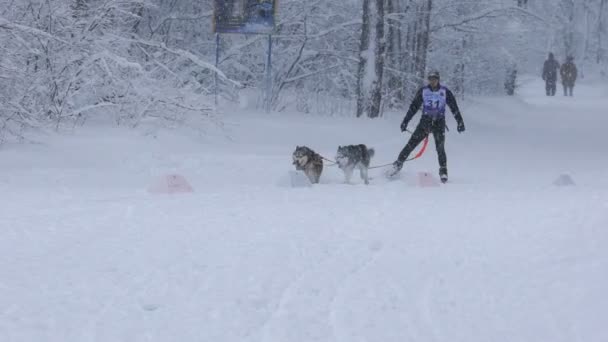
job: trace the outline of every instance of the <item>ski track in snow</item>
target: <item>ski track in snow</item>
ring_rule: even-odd
[[[608,162],[605,139],[608,86],[598,83],[578,84],[573,98],[542,96],[544,89],[539,80],[526,81],[518,96],[470,99],[461,104],[468,132],[458,135],[452,118],[446,144],[451,182],[436,188],[416,187],[416,173],[438,171],[433,141],[422,158],[407,164],[399,180],[387,181],[380,170],[370,170],[371,186],[364,186],[357,177],[347,186],[339,169],[327,166],[318,185],[308,188],[289,188],[281,181],[292,168],[291,154],[296,145],[307,145],[330,159],[339,145],[365,143],[377,150],[372,165],[391,163],[409,136],[398,133],[402,112],[376,120],[280,114],[231,113],[225,117],[232,141],[211,134],[203,138],[187,129],[150,134],[93,124],[69,135],[40,137],[41,144],[0,146],[0,318],[0,341],[19,342],[143,341],[352,342],[416,342],[608,341],[606,328],[608,275]],[[191,194],[165,196],[147,194],[146,189],[160,174],[183,174],[196,190]],[[571,175],[577,185],[558,188],[551,183],[562,173]]]
[[[336,322],[336,312],[335,303],[343,288],[347,286],[350,278],[372,261],[372,257],[366,247],[360,252],[361,247],[359,243],[351,245],[347,244],[341,246],[340,250],[294,280],[281,294],[278,307],[273,313],[272,317],[264,326],[264,332],[262,341],[291,340],[299,338],[317,340],[321,338],[324,331],[328,331],[327,336],[332,340],[345,341],[349,339],[339,338],[336,332],[339,328]],[[313,312],[298,312],[298,308],[304,306]],[[321,336],[301,336],[303,331],[313,334],[321,334]],[[319,279],[323,279],[323,285],[319,284]]]

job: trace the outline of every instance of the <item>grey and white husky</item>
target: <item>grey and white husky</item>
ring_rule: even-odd
[[[336,160],[340,169],[344,172],[346,183],[349,183],[355,168],[359,169],[361,177],[365,184],[369,184],[368,169],[370,165],[371,158],[373,157],[375,152],[373,148],[367,148],[367,146],[363,144],[357,145],[339,146],[337,151]]]
[[[323,170],[323,158],[318,154],[311,149],[305,146],[297,146],[295,150],[292,155],[293,163],[297,170],[302,170],[306,175],[309,179],[311,183],[315,184],[319,182],[320,177]]]

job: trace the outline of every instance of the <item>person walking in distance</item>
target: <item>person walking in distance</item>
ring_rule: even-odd
[[[388,177],[392,177],[399,173],[408,157],[415,148],[421,142],[427,137],[429,133],[433,133],[439,164],[439,177],[444,184],[448,180],[447,159],[445,148],[445,136],[446,122],[445,115],[446,105],[449,107],[457,123],[457,130],[460,134],[465,131],[465,127],[464,122],[453,93],[446,87],[440,84],[440,76],[438,71],[431,71],[428,76],[428,84],[418,90],[400,127],[402,132],[406,132],[408,124],[422,106],[422,116],[416,128],[408,142],[398,156],[397,160],[393,163],[392,167],[387,173]]]
[[[545,81],[546,93],[547,96],[554,96],[556,92],[556,85],[558,73],[560,66],[558,61],[554,57],[553,53],[549,53],[548,58],[544,63],[543,67],[542,78]]]
[[[564,91],[564,96],[573,96],[573,88],[575,84],[577,77],[577,69],[573,61],[575,59],[571,56],[568,56],[565,63],[561,66],[560,70],[560,74]]]

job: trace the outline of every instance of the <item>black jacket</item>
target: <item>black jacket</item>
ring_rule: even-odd
[[[420,88],[417,92],[410,106],[404,119],[404,121],[409,122],[418,111],[423,103],[423,89],[432,87],[428,85]],[[456,121],[459,123],[463,122],[463,119],[456,101],[456,99],[452,92],[446,87],[446,104],[450,109]],[[441,85],[438,86],[441,87]]]
[[[560,67],[560,65],[558,61],[554,59],[547,59],[544,63],[542,76],[543,80],[555,82],[557,79],[558,74],[558,70]]]

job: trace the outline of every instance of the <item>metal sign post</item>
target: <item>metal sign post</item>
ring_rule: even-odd
[[[219,32],[215,32],[216,50],[215,67],[217,71],[218,70],[219,60],[220,44],[220,37]],[[218,104],[218,94],[219,90],[218,79],[218,74],[215,70],[214,75],[214,84],[215,100],[215,104],[216,108]]]
[[[263,34],[268,34],[268,47],[266,65],[265,85],[263,88],[264,108],[267,113],[271,111],[272,95],[272,34],[275,28],[275,16],[278,0],[214,0],[214,16],[213,25],[216,36],[216,67],[218,67],[219,57],[219,33]],[[218,103],[218,81],[216,72],[215,79],[215,102]]]
[[[268,36],[268,49],[267,53],[266,76],[266,96],[265,107],[266,113],[270,113],[271,109],[272,97],[272,36],[270,33]]]

